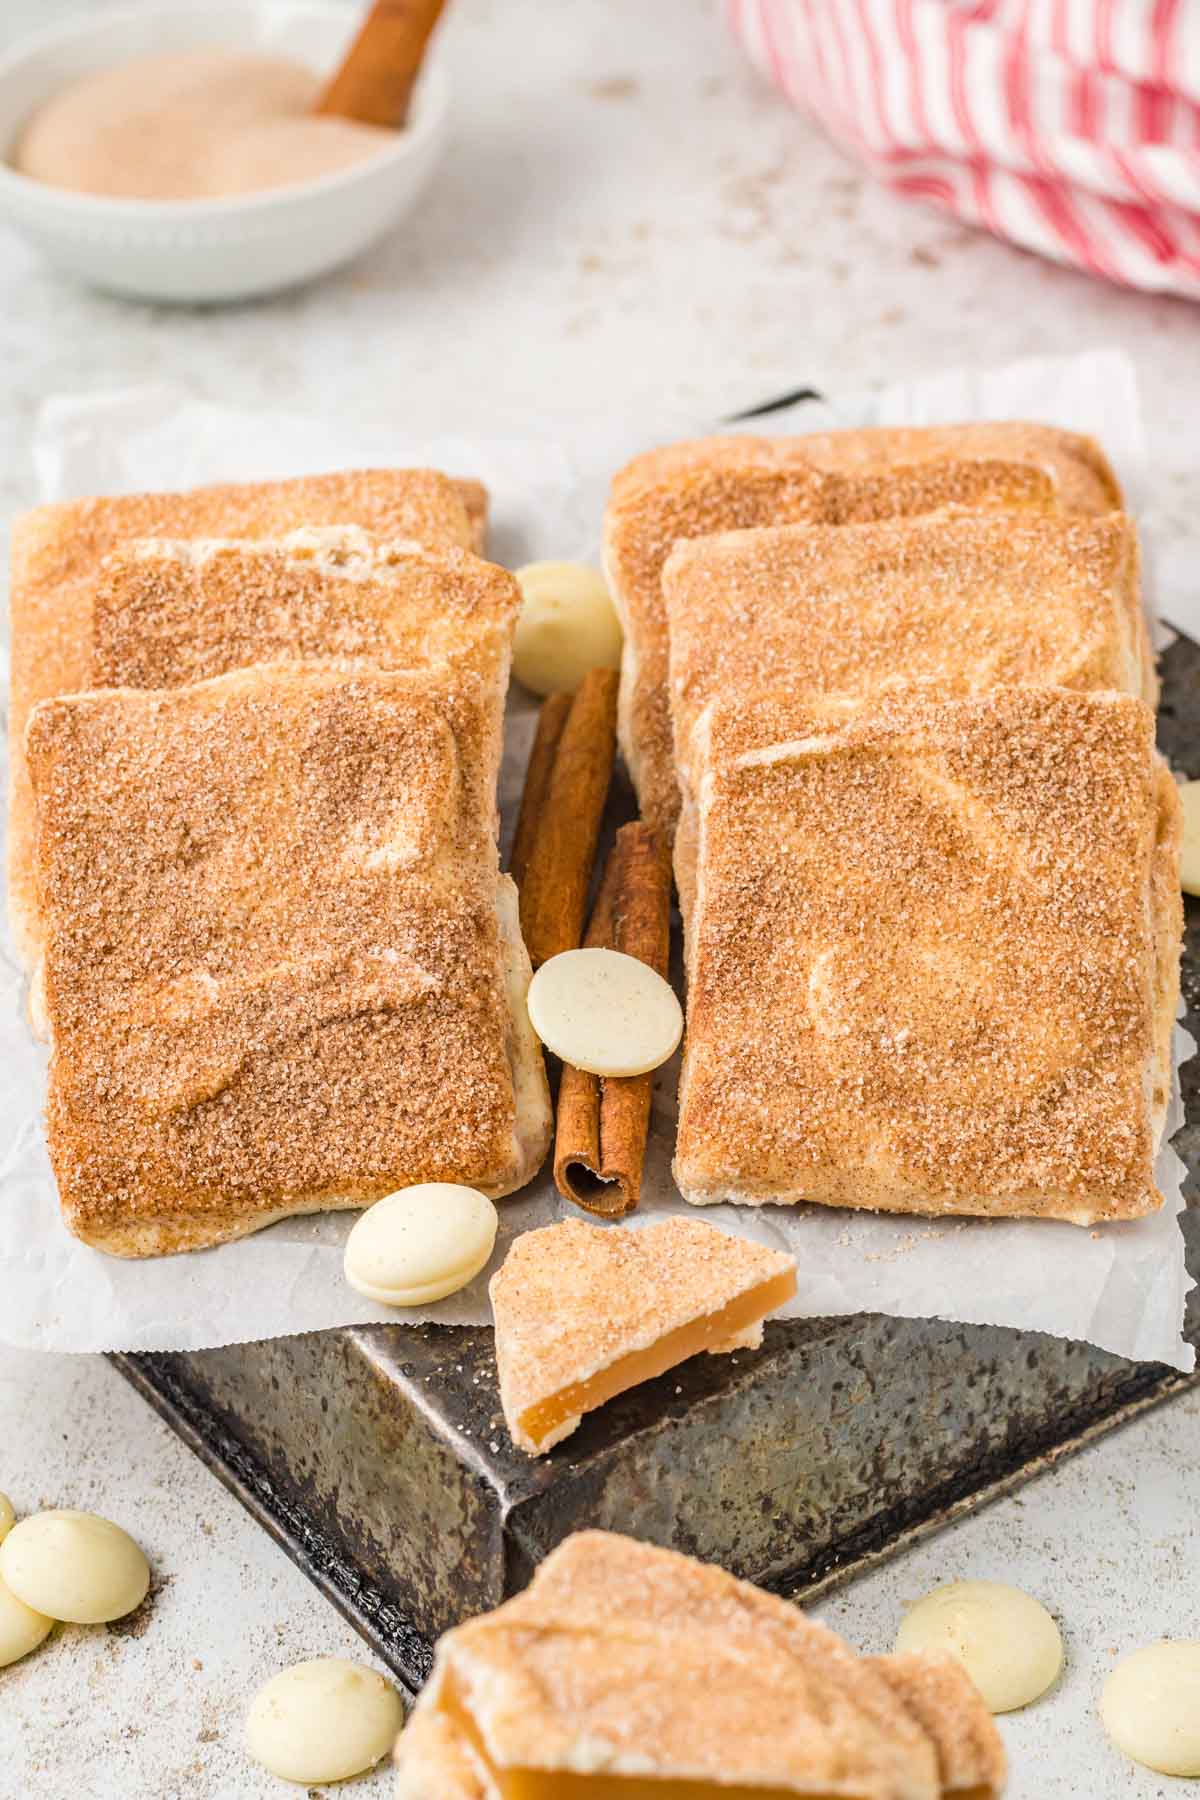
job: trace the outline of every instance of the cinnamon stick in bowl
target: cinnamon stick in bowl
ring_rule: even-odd
[[[447,0],[374,0],[355,40],[318,101],[316,110],[387,128],[401,128],[407,121],[410,105],[431,36]]]
[[[558,1192],[584,1210],[610,1220],[633,1211],[639,1204],[651,1108],[653,1072],[633,1077],[602,1077],[564,1065],[558,1100],[554,1171]],[[670,882],[668,866],[653,832],[642,822],[622,826],[609,858],[585,939],[586,947],[612,948],[640,959],[666,977],[669,951]]]

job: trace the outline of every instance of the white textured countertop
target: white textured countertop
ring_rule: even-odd
[[[1200,471],[1171,467],[1171,444],[1200,401],[1200,312],[1180,302],[1139,298],[1055,269],[881,194],[746,72],[705,0],[459,0],[442,46],[456,89],[456,141],[419,214],[390,244],[349,272],[303,294],[226,312],[165,312],[89,295],[60,282],[15,240],[0,236],[0,498],[4,516],[33,497],[27,447],[34,411],[47,393],[168,376],[215,398],[402,418],[408,426],[500,426],[557,416],[572,434],[623,412],[720,414],[807,381],[833,392],[944,366],[1116,342],[1136,359],[1171,510],[1183,521],[1200,512]],[[102,1361],[0,1352],[0,1484],[22,1512],[43,1504],[92,1507],[129,1526],[149,1551],[158,1596],[132,1630],[68,1628],[0,1678],[0,1800],[244,1800],[291,1791],[249,1766],[239,1748],[247,1694],[269,1672],[305,1655],[363,1652],[341,1619]],[[1032,1486],[832,1598],[820,1614],[862,1648],[888,1647],[904,1603],[938,1581],[966,1575],[1014,1580],[1046,1600],[1064,1625],[1069,1669],[1055,1694],[1003,1726],[1014,1757],[1013,1800],[1141,1800],[1192,1789],[1129,1766],[1107,1747],[1093,1718],[1095,1694],[1116,1653],[1161,1636],[1200,1636],[1200,1394],[1146,1417]],[[66,9],[58,0],[3,0],[0,43]],[[385,1793],[382,1774],[349,1791]]]

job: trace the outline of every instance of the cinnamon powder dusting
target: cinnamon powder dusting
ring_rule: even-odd
[[[996,1729],[963,1670],[933,1658],[860,1658],[841,1639],[788,1604],[708,1564],[611,1533],[586,1530],[567,1539],[540,1564],[529,1587],[514,1599],[442,1637],[433,1674],[397,1747],[400,1796],[413,1800],[432,1794],[464,1800],[476,1793],[453,1754],[458,1747],[499,1775],[535,1770],[551,1792],[554,1777],[629,1779],[631,1785],[690,1781],[779,1794],[871,1796],[873,1800],[939,1800],[945,1791],[994,1800],[1004,1783],[1005,1757]]]
[[[501,1192],[515,1169],[514,1098],[496,911],[490,702],[472,678],[278,665],[247,669],[176,692],[107,691],[44,703],[32,720],[28,748],[39,801],[38,877],[47,924],[45,999],[53,1036],[47,1135],[66,1215],[78,1236],[121,1254],[159,1253],[242,1234],[287,1213],[361,1203],[415,1180],[458,1180]]]
[[[1026,683],[1123,690],[1153,700],[1156,685],[1140,600],[1136,532],[1121,513],[1094,520],[1075,516],[960,512],[950,515],[840,526],[788,526],[695,539],[677,545],[664,569],[662,587],[670,628],[670,696],[676,757],[685,787],[692,728],[709,700],[786,688],[795,693],[868,694],[900,680],[929,679],[965,690]]]
[[[222,484],[176,493],[148,493],[42,505],[19,516],[13,523],[11,588],[12,654],[9,725],[12,767],[9,858],[10,913],[23,958],[34,961],[40,935],[33,890],[33,804],[23,742],[29,713],[40,700],[92,688],[93,590],[103,558],[126,540],[141,538],[271,538],[304,527],[355,525],[380,538],[413,540],[432,547],[471,546],[477,541],[479,509],[486,499],[477,484],[457,484],[438,472],[418,469],[335,472],[273,482]]]
[[[865,707],[771,696],[712,708],[700,800],[700,889],[695,902],[689,1021],[676,1172],[693,1199],[796,1199],[922,1212],[1004,1213],[1078,1220],[1135,1217],[1160,1206],[1152,1159],[1165,1104],[1179,920],[1168,868],[1178,849],[1177,800],[1153,749],[1153,713],[1129,696],[1008,688],[960,701],[921,686],[895,689]]]
[[[669,445],[638,457],[615,476],[605,524],[606,565],[635,659],[622,700],[622,740],[648,824],[660,832],[673,833],[680,803],[673,768],[669,704],[667,626],[661,591],[662,567],[676,542],[728,530],[793,523],[838,524],[920,514],[954,506],[1102,514],[1120,507],[1120,489],[1098,444],[1077,435],[1019,421],[922,428],[882,428],[785,438],[714,437]]]

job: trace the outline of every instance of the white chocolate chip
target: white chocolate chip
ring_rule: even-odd
[[[498,1227],[498,1213],[490,1199],[471,1188],[453,1183],[426,1183],[403,1189],[373,1204],[356,1223],[345,1244],[344,1265],[345,1278],[358,1292],[387,1306],[412,1307],[441,1299],[465,1286],[486,1264],[492,1252]]]
[[[897,1636],[895,1649],[900,1653],[938,1651],[950,1654],[963,1664],[991,1713],[1003,1713],[1026,1706],[1046,1692],[1059,1675],[1063,1661],[1062,1639],[1056,1622],[1042,1604],[1018,1588],[987,1581],[953,1582],[932,1591],[907,1612]]]
[[[24,1519],[14,1526],[0,1546],[0,1577],[27,1606],[54,1619],[87,1624],[113,1621],[133,1610],[144,1599],[149,1585],[149,1568],[142,1550],[120,1527],[94,1514],[70,1510],[49,1510]]]
[[[590,567],[567,562],[538,562],[518,570],[516,577],[522,591],[523,603],[516,627],[513,652],[513,672],[525,687],[542,696],[561,691],[574,692],[590,669],[601,667],[615,669],[621,665],[622,630],[602,575]]]
[[[1180,793],[1182,808],[1181,885],[1184,891],[1193,895],[1200,895],[1200,781],[1191,781],[1181,784]]]
[[[22,1658],[41,1643],[52,1629],[54,1620],[26,1605],[0,1579],[0,1667],[4,1667]]]
[[[14,1594],[7,1585],[0,1579],[0,1668],[20,1659],[41,1643],[52,1628],[54,1620],[28,1606]],[[0,1544],[7,1537],[15,1521],[14,1510],[8,1496],[0,1492]]]
[[[246,1720],[246,1746],[250,1756],[278,1778],[304,1785],[340,1781],[369,1770],[391,1751],[403,1722],[403,1706],[396,1689],[375,1671],[340,1658],[320,1658],[299,1663],[280,1672],[259,1689],[251,1704]]]
[[[1131,1759],[1162,1774],[1183,1777],[1200,1777],[1200,1641],[1165,1641],[1136,1650],[1116,1667],[1105,1685],[1100,1704],[1101,1721],[1115,1745]]]
[[[646,1073],[667,1061],[679,1043],[683,1027],[682,1009],[672,988],[659,974],[637,958],[600,948],[566,951],[548,959],[532,977],[527,999],[530,1021],[544,1045],[573,1067],[607,1077],[627,1077]]]

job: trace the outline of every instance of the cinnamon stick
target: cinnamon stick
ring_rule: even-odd
[[[558,1092],[554,1168],[555,1182],[563,1196],[605,1216],[620,1216],[625,1209],[622,1197],[601,1183],[600,1202],[622,1202],[609,1214],[604,1205],[593,1205],[592,1200],[601,1165],[600,1130],[600,1077],[564,1063]],[[614,944],[614,918],[622,858],[619,837],[608,857],[584,941],[585,948],[612,948]]]
[[[615,753],[617,672],[598,668],[588,673],[574,696],[559,737],[543,799],[536,818],[520,891],[520,920],[524,939],[534,968],[560,952],[578,947],[582,936],[588,892]]]
[[[550,778],[566,718],[571,709],[572,697],[568,692],[559,692],[547,698],[540,709],[536,731],[529,759],[510,856],[510,872],[519,889],[524,884],[539,820],[545,807]]]
[[[564,1065],[558,1104],[554,1166],[555,1181],[560,1193],[586,1211],[610,1219],[632,1212],[639,1204],[652,1098],[653,1074],[604,1078]],[[642,960],[666,977],[669,951],[670,880],[667,865],[652,831],[640,822],[621,828],[607,865],[586,938],[588,947],[612,947]]]
[[[332,114],[383,127],[398,128],[404,125],[429,40],[447,0],[375,0],[352,46],[318,100],[316,111],[320,114]]]

